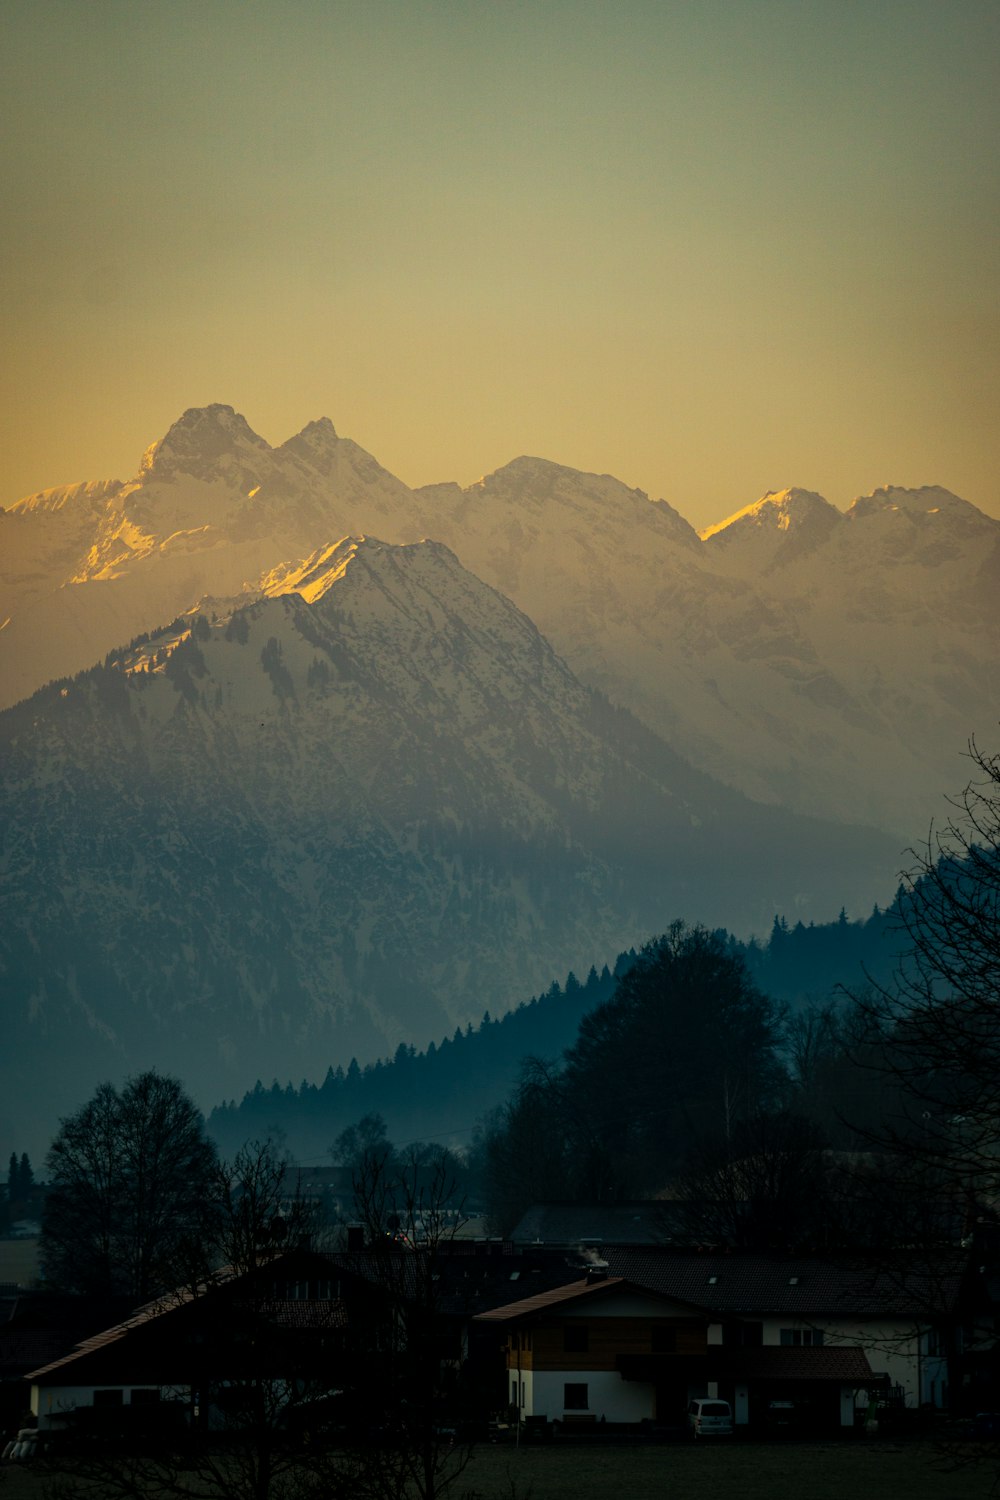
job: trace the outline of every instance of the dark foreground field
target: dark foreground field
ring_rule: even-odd
[[[600,1449],[478,1449],[464,1477],[464,1489],[486,1500],[514,1495],[523,1500],[591,1500],[768,1500],[941,1500],[978,1500],[1000,1494],[993,1486],[995,1474],[991,1465],[943,1473],[939,1456],[931,1445],[859,1442],[855,1444],[743,1444],[713,1447],[680,1445]]]
[[[997,1500],[996,1465],[964,1466],[949,1472],[940,1453],[928,1442],[899,1443],[860,1440],[855,1443],[814,1443],[579,1447],[476,1447],[466,1470],[450,1492],[449,1500],[619,1500],[796,1500]],[[0,1500],[45,1500],[47,1484],[42,1473],[5,1463],[0,1470]]]

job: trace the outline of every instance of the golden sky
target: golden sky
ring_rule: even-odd
[[[282,0],[5,0],[0,11],[0,113],[4,144],[0,505],[42,487],[90,477],[130,477],[143,451],[189,405],[231,403],[273,444],[324,414],[409,484],[473,480],[524,452],[617,475],[706,526],[771,489],[802,484],[841,505],[881,484],[942,484],[999,516],[1000,4],[988,0]]]

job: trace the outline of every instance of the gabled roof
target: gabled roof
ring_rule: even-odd
[[[479,1313],[508,1304],[512,1298],[522,1300],[565,1285],[580,1278],[581,1268],[567,1265],[565,1257],[551,1253],[526,1251],[515,1255],[472,1257],[446,1255],[436,1259],[432,1268],[434,1308],[444,1316],[468,1319]]]
[[[358,1257],[333,1257],[310,1251],[285,1251],[249,1272],[239,1272],[230,1267],[222,1268],[208,1281],[196,1287],[181,1287],[156,1299],[139,1309],[128,1318],[78,1342],[72,1351],[30,1372],[25,1378],[35,1382],[132,1337],[156,1323],[198,1303],[203,1303],[221,1290],[230,1289],[238,1296],[240,1282],[252,1283],[256,1277],[298,1279],[304,1266],[312,1272],[346,1271],[367,1281]],[[279,1327],[343,1327],[348,1319],[342,1299],[292,1299],[265,1295],[256,1298],[259,1309]]]
[[[965,1254],[947,1251],[938,1256],[902,1257],[894,1264],[866,1265],[856,1256],[839,1260],[809,1256],[781,1256],[747,1253],[689,1253],[651,1247],[608,1247],[604,1252],[610,1273],[647,1288],[710,1308],[717,1315],[745,1316],[773,1314],[794,1317],[841,1316],[911,1318],[924,1321],[950,1313],[956,1306],[968,1258]]]
[[[130,1334],[192,1302],[197,1294],[193,1288],[182,1288],[141,1308],[129,1318],[122,1322],[80,1341],[71,1352],[29,1373],[27,1378],[33,1381],[71,1364],[84,1357],[118,1342]]]
[[[646,1287],[622,1277],[607,1277],[600,1280],[578,1280],[478,1314],[474,1322],[508,1322],[536,1316],[551,1311],[577,1310],[584,1314],[593,1303],[611,1292],[623,1290],[676,1306],[679,1300],[675,1296]],[[685,1309],[695,1314],[704,1316],[704,1308],[684,1303]]]
[[[36,1291],[21,1291],[16,1299],[0,1299],[0,1311],[9,1315],[0,1320],[0,1380],[13,1377],[51,1362],[66,1354],[82,1339],[132,1313],[134,1305],[124,1297],[93,1298],[79,1295]]]

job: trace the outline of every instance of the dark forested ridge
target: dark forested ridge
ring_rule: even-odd
[[[211,1113],[208,1127],[223,1151],[235,1150],[246,1139],[280,1134],[301,1161],[325,1156],[336,1134],[348,1124],[372,1113],[383,1117],[393,1140],[438,1138],[453,1146],[469,1139],[478,1121],[510,1095],[525,1057],[559,1058],[575,1041],[582,1018],[611,996],[618,980],[636,960],[634,948],[581,981],[573,974],[497,1019],[485,1013],[480,1023],[419,1051],[412,1045],[400,1044],[394,1056],[360,1068],[356,1060],[331,1060],[323,1082],[260,1081],[239,1100],[218,1105]],[[793,1011],[827,1002],[841,985],[857,988],[868,975],[877,980],[889,978],[902,942],[894,907],[882,912],[876,907],[866,920],[849,920],[843,910],[837,922],[807,925],[776,916],[768,940],[743,942],[725,933],[727,948],[743,962],[756,987]]]

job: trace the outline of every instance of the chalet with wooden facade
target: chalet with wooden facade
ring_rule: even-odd
[[[637,1286],[622,1278],[584,1279],[479,1314],[475,1322],[502,1330],[505,1340],[510,1404],[520,1418],[540,1417],[569,1424],[658,1421],[667,1422],[682,1412],[689,1395],[688,1364],[706,1352],[708,1319],[703,1309]],[[623,1370],[630,1360],[643,1365],[638,1378],[630,1378]]]
[[[765,1421],[773,1403],[795,1401],[813,1429],[829,1431],[853,1427],[860,1392],[881,1389],[863,1349],[850,1343],[836,1348],[806,1345],[764,1347],[753,1323],[722,1341],[712,1310],[622,1277],[591,1275],[586,1279],[479,1314],[477,1322],[503,1331],[510,1405],[517,1418],[571,1425],[602,1423],[679,1425],[688,1402],[699,1395],[729,1399],[737,1427]]]

